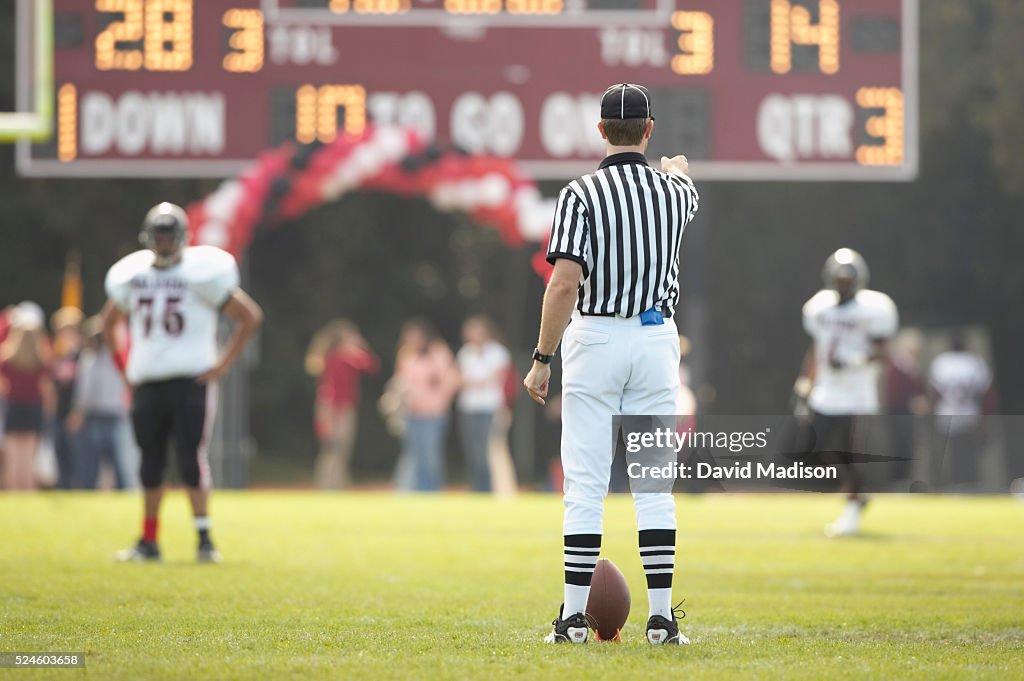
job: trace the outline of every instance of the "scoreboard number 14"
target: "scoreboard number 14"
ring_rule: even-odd
[[[18,169],[27,175],[224,175],[237,171],[263,151],[287,141],[331,143],[339,134],[360,134],[368,124],[410,126],[442,144],[453,143],[470,152],[512,157],[537,179],[562,179],[589,169],[602,153],[593,101],[612,82],[640,82],[651,88],[658,116],[650,154],[686,152],[701,179],[908,180],[917,172],[917,0],[54,0],[55,138],[49,142],[19,144]],[[17,0],[21,18],[33,0]],[[19,79],[26,82],[26,67],[19,61]]]

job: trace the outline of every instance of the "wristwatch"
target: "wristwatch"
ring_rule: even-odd
[[[551,361],[554,355],[552,354],[544,354],[540,352],[538,348],[535,348],[533,355],[533,360],[537,361],[543,364],[550,364]]]

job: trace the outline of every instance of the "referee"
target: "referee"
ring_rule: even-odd
[[[648,89],[639,85],[621,84],[610,87],[602,96],[599,131],[606,143],[606,157],[595,172],[574,180],[560,191],[546,259],[555,266],[544,296],[540,333],[532,368],[523,382],[533,399],[542,404],[548,393],[550,362],[561,340],[563,353],[561,458],[564,471],[564,540],[565,572],[564,605],[546,642],[586,643],[589,627],[584,613],[601,543],[604,498],[608,490],[613,451],[613,416],[674,414],[679,387],[679,341],[673,315],[678,298],[679,250],[684,228],[697,210],[698,195],[689,177],[686,157],[662,158],[660,171],[649,166],[644,155],[655,123]],[[674,499],[670,492],[634,494],[641,557],[645,568],[650,608],[645,637],[653,644],[690,642],[679,630],[671,604],[676,522]]]

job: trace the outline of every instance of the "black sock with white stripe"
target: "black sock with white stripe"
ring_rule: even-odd
[[[200,545],[210,544],[211,542],[209,534],[211,526],[210,520],[208,516],[196,516],[194,519],[194,525],[198,534]]]
[[[565,576],[563,619],[567,618],[574,614],[585,612],[593,573],[600,553],[601,534],[564,535],[564,554]]]
[[[639,531],[639,548],[647,582],[650,612],[650,616],[659,615],[667,619],[672,620],[671,605],[672,582],[674,567],[676,530],[668,530],[652,529]]]

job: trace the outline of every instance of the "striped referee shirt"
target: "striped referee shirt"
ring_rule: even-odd
[[[692,219],[698,208],[698,194],[690,179],[652,169],[641,153],[627,152],[606,157],[597,171],[569,183],[560,193],[546,259],[552,264],[561,257],[579,262],[583,271],[576,308],[584,315],[632,317],[652,307],[666,307],[673,313],[679,297],[679,251],[685,225]]]

